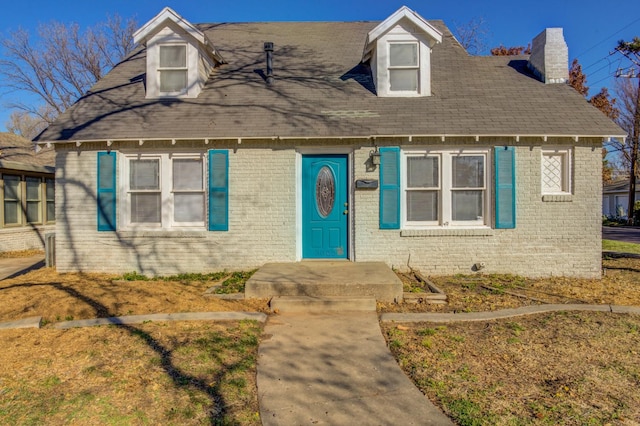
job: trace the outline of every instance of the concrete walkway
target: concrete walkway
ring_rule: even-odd
[[[535,305],[503,310],[478,312],[460,313],[385,313],[380,316],[381,322],[435,322],[437,323],[475,321],[487,321],[541,313],[565,311],[589,311],[619,313],[630,314],[640,314],[640,307],[613,305],[564,304],[545,304],[543,305]]]
[[[37,255],[23,258],[12,258],[0,259],[0,280],[10,278],[44,266],[44,255]]]
[[[266,322],[267,314],[256,312],[192,312],[190,313],[156,314],[149,314],[90,319],[67,321],[53,324],[53,328],[64,329],[102,325],[115,325],[142,324],[148,322],[177,321],[230,321],[253,320],[260,322]]]
[[[343,312],[331,314],[290,313],[269,317],[264,332],[264,338],[259,347],[257,383],[261,417],[263,425],[342,425],[353,424],[376,425],[380,424],[415,425],[453,425],[451,421],[441,412],[419,391],[402,371],[387,348],[379,326],[378,318],[375,312]]]
[[[309,261],[282,263],[270,263],[263,265],[245,284],[245,298],[268,298],[280,296],[341,297],[374,297],[377,301],[393,302],[402,299],[403,286],[402,282],[389,266],[382,262],[315,261]]]

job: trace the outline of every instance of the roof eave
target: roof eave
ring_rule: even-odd
[[[180,27],[186,32],[200,43],[206,46],[207,42],[205,35],[193,25],[169,7],[165,7],[160,13],[146,23],[136,31],[134,32],[133,36],[135,44],[145,43],[150,35],[159,27],[163,26],[165,21],[170,20]]]
[[[106,143],[108,148],[115,142],[135,142],[142,146],[145,142],[170,141],[175,144],[179,141],[203,141],[206,145],[211,141],[236,141],[241,144],[243,140],[367,140],[390,139],[404,139],[410,142],[415,139],[439,139],[444,143],[447,139],[472,138],[477,142],[489,138],[504,138],[518,142],[522,139],[539,139],[545,143],[550,139],[569,139],[577,143],[580,139],[591,139],[595,138],[604,140],[624,138],[628,135],[604,134],[584,134],[580,135],[558,134],[518,134],[506,133],[484,134],[454,134],[435,133],[431,134],[373,134],[326,136],[281,136],[277,135],[249,136],[173,137],[151,138],[107,138],[89,139],[46,141],[40,141],[36,144],[49,146],[61,144],[74,144],[78,147],[87,143]]]
[[[366,39],[363,53],[362,62],[365,62],[370,59],[375,41],[395,26],[403,19],[407,19],[419,28],[426,35],[438,43],[442,43],[442,33],[421,16],[406,6],[403,6],[369,32]]]
[[[24,163],[4,160],[0,160],[0,169],[4,169],[11,170],[31,172],[46,173],[55,173],[55,167],[51,166],[44,166]]]

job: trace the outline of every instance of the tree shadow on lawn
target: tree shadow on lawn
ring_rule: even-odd
[[[255,356],[249,351],[234,362],[225,362],[222,356],[218,354],[213,354],[221,367],[218,372],[206,381],[188,373],[176,366],[173,360],[173,351],[164,346],[145,331],[134,326],[122,324],[114,325],[128,332],[131,336],[139,339],[157,354],[160,358],[159,364],[176,388],[184,388],[204,393],[211,402],[211,408],[208,415],[210,424],[215,425],[228,422],[227,414],[229,416],[228,402],[220,388],[227,375],[244,368],[250,362],[255,364]],[[0,289],[0,291],[20,287],[27,288],[32,287],[51,286],[92,307],[95,311],[97,316],[106,318],[116,316],[106,306],[74,289],[57,282],[52,283],[33,283],[17,284]]]

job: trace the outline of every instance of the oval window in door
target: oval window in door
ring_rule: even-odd
[[[324,166],[319,170],[316,182],[316,201],[318,212],[323,218],[328,216],[333,209],[335,200],[335,179],[333,173],[329,167]]]

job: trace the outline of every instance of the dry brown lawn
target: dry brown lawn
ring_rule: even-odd
[[[260,424],[254,366],[262,327],[254,322],[155,322],[133,326],[107,326],[66,330],[52,329],[52,323],[73,319],[154,313],[212,311],[268,311],[266,301],[229,301],[202,297],[204,291],[214,283],[196,280],[114,282],[115,276],[100,274],[57,274],[54,270],[44,268],[0,283],[0,322],[41,315],[47,324],[41,330],[0,330],[0,419],[0,424]],[[392,325],[383,325],[383,331],[398,362],[421,389],[460,425],[494,424],[589,424],[640,425],[640,316],[599,313],[560,313],[476,323]],[[601,281],[560,278],[533,280],[518,277],[485,275],[429,277],[449,295],[449,305],[380,305],[381,311],[444,311],[463,312],[489,310],[543,303],[604,303],[640,306],[640,259],[605,260],[606,275]]]
[[[409,324],[383,324],[383,331],[394,356],[407,374],[422,391],[456,422],[463,425],[640,425],[640,316],[597,312],[557,312],[493,321],[440,324],[427,323]],[[640,306],[640,260],[634,259],[605,260],[606,276],[601,280],[578,280],[558,278],[541,280],[528,280],[520,277],[482,276],[432,277],[433,281],[446,291],[451,301],[449,306],[419,306],[412,309],[466,312],[497,309],[542,303],[485,288],[492,287],[558,303],[603,303]]]
[[[187,280],[165,281],[160,280],[142,281],[121,281],[118,276],[103,274],[57,274],[53,268],[42,268],[16,278],[0,281],[0,321],[8,321],[41,315],[45,324],[67,320],[158,313],[201,312],[216,311],[260,311],[267,312],[268,308],[266,300],[222,300],[214,298],[203,297],[204,292],[216,282],[209,281]]]
[[[66,320],[154,313],[217,311],[267,311],[266,301],[230,301],[203,297],[204,291],[215,283],[195,280],[114,282],[115,276],[100,274],[59,274],[48,267],[8,280],[0,281],[0,322],[35,316],[43,316],[44,329],[0,330],[0,366],[0,424],[176,424],[260,424],[255,378],[257,349],[262,326],[254,322],[153,322],[132,326],[108,326],[63,330],[52,329],[52,323]]]
[[[538,305],[546,303],[571,303],[606,304],[632,306],[640,306],[640,259],[630,259],[622,258],[603,260],[604,276],[600,279],[582,279],[559,277],[532,279],[515,276],[478,274],[474,275],[432,276],[427,278],[447,294],[448,303],[444,305],[419,304],[413,305],[379,304],[381,312],[468,312],[489,311],[531,305]],[[405,276],[401,277],[405,283],[405,288],[421,288],[420,284]]]
[[[172,322],[168,323],[150,323],[134,326],[108,326],[63,330],[0,330],[0,363],[3,367],[0,373],[0,424],[14,425],[33,424],[61,425],[74,424],[90,425],[197,424],[260,424],[255,377],[255,364],[261,327],[254,322],[228,323],[196,322]]]

